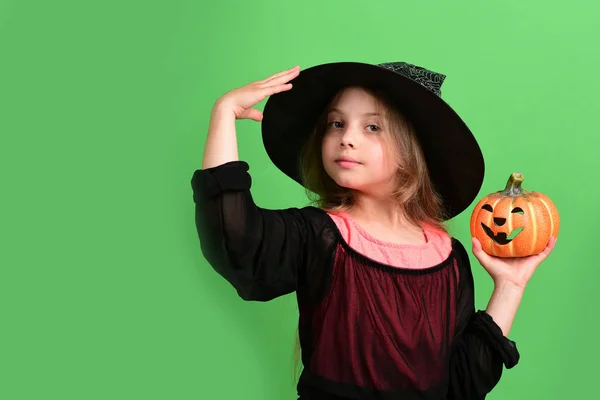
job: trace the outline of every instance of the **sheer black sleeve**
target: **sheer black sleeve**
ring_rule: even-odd
[[[484,399],[500,380],[504,367],[509,369],[515,366],[519,360],[519,354],[514,342],[505,337],[501,329],[485,311],[475,311],[474,302],[474,282],[468,255],[462,244],[455,240],[459,262],[459,277],[456,314],[457,323],[449,370],[450,378],[448,400],[475,400]]]
[[[234,161],[212,168],[195,171],[191,181],[195,206],[195,221],[202,253],[211,266],[233,286],[243,300],[267,301],[279,296],[293,292],[296,288],[299,270],[304,265],[309,233],[307,223],[300,209],[294,208],[283,210],[267,210],[256,206],[250,192],[251,182],[248,163],[241,161]]]

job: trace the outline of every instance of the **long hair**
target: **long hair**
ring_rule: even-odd
[[[444,223],[446,219],[441,198],[433,186],[423,152],[412,124],[393,104],[383,92],[369,88],[360,87],[374,97],[386,122],[385,137],[395,159],[397,167],[397,186],[391,195],[395,200],[405,219],[414,225],[421,226],[426,223],[446,232]],[[302,179],[308,198],[313,205],[331,212],[347,211],[357,202],[353,190],[339,186],[326,172],[322,160],[322,141],[327,128],[327,116],[330,110],[336,103],[344,92],[344,88],[335,94],[319,118],[301,153],[299,164]],[[295,353],[294,376],[297,380],[301,355],[299,337],[297,331]]]

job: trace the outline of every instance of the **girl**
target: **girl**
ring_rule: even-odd
[[[301,400],[350,399],[459,399],[464,400],[483,399],[499,381],[503,368],[512,368],[520,358],[514,342],[507,338],[526,284],[539,264],[549,255],[556,241],[552,238],[543,254],[521,259],[496,259],[485,254],[474,238],[471,251],[494,280],[495,288],[486,311],[475,311],[473,279],[468,255],[460,242],[448,234],[443,223],[466,209],[478,194],[484,175],[483,157],[475,139],[460,117],[439,97],[444,76],[407,63],[366,64],[358,63],[331,63],[301,71],[296,67],[226,93],[214,105],[201,169],[194,172],[191,180],[196,208],[196,224],[202,251],[213,268],[233,285],[243,300],[267,301],[295,291],[299,309],[299,334],[304,368],[298,382],[298,393]],[[235,119],[262,121],[263,140],[269,157],[280,170],[304,186],[314,198],[313,206],[275,210],[262,209],[253,202],[248,164],[237,159]],[[252,107],[269,96],[263,113]]]

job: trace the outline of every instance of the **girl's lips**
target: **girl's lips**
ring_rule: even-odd
[[[360,165],[360,163],[354,161],[342,160],[337,160],[336,163],[343,168],[352,168],[356,167]]]

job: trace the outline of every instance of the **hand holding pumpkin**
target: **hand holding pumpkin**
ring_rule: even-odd
[[[503,258],[491,256],[484,251],[481,244],[475,236],[472,240],[473,245],[472,252],[484,268],[490,275],[497,286],[504,282],[509,282],[520,288],[524,289],[539,265],[547,258],[554,248],[557,238],[551,237],[547,245],[543,251],[535,255],[525,257]]]

